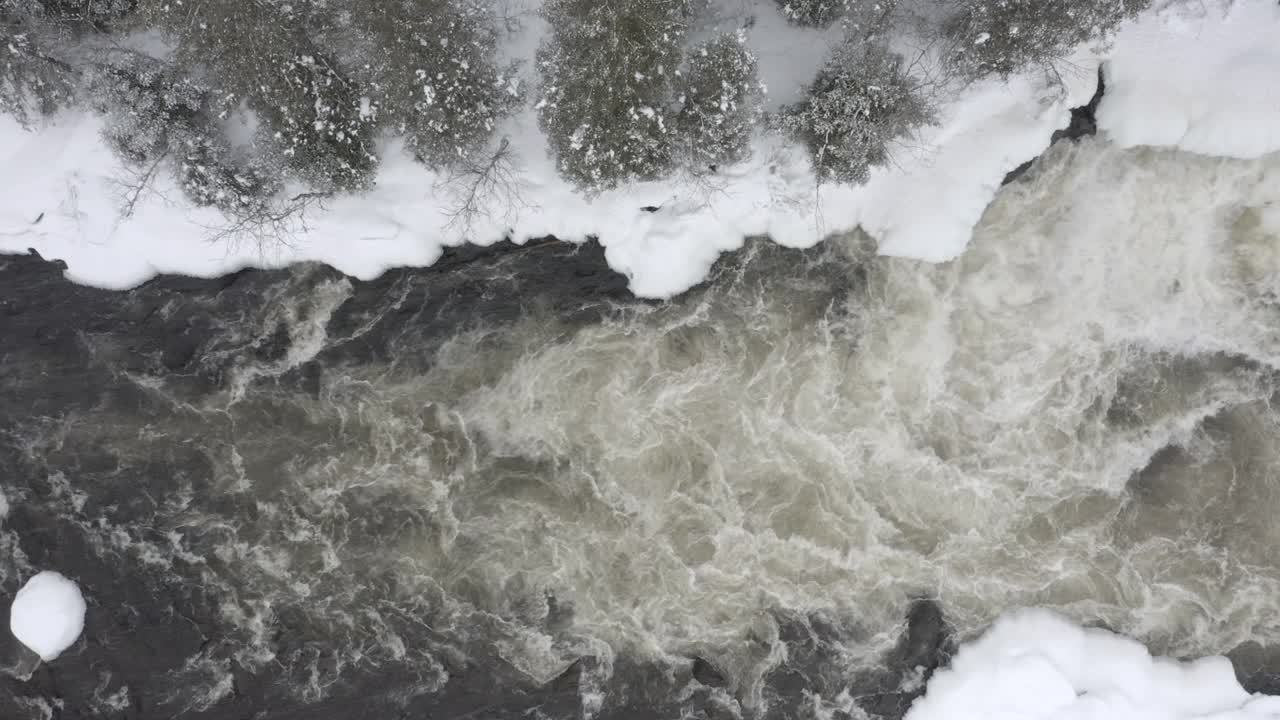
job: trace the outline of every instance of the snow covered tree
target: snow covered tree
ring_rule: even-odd
[[[1077,45],[1112,30],[1122,21],[1150,4],[1150,0],[942,0],[952,13],[944,29],[950,44],[950,55],[958,72],[971,78],[990,74],[1007,75],[1029,65],[1050,66]]]
[[[106,117],[103,135],[108,145],[127,161],[133,163],[146,163],[170,151],[175,136],[191,133],[207,112],[207,90],[191,82],[173,77],[160,61],[137,55],[127,55],[115,61],[104,63],[97,68],[91,81],[92,92],[95,108]]]
[[[91,29],[104,30],[128,16],[135,8],[136,0],[31,0],[39,3],[46,16],[54,21],[72,25],[81,25]]]
[[[548,0],[543,11],[553,31],[538,53],[538,67],[542,76],[541,96],[536,105],[561,175],[588,191],[606,190],[628,180],[657,178],[672,169],[676,118],[670,104],[676,70],[680,66],[689,8],[687,0],[628,0],[624,2],[601,2],[597,0]]]
[[[844,15],[857,0],[775,0],[788,20],[798,25],[825,28],[830,26],[838,19]]]
[[[157,170],[171,168],[177,173],[183,193],[197,205],[216,207],[229,214],[261,211],[279,188],[279,181],[250,161],[236,158],[211,110],[208,89],[188,79],[177,77],[163,62],[135,54],[99,66],[92,81],[94,104],[106,119],[103,138],[131,167],[135,175],[122,181],[124,213],[129,214],[141,194],[147,190]]]
[[[25,126],[30,123],[32,114],[48,114],[67,104],[73,97],[76,81],[76,74],[70,65],[47,51],[43,42],[52,35],[42,8],[36,0],[0,0],[0,111],[14,117]]]
[[[871,29],[882,25],[896,5],[897,0],[775,0],[783,14],[794,24],[808,27],[827,28],[839,21],[850,29],[861,29],[864,35],[869,33]]]
[[[308,34],[310,6],[304,2],[291,3],[266,0],[188,0],[185,4],[168,0],[139,0],[139,11],[147,23],[163,30],[177,42],[176,64],[188,72],[199,73],[206,79],[219,112],[229,113],[245,105],[265,126],[261,146],[274,152],[273,162],[321,191],[362,189],[371,181],[376,162],[372,146],[374,123],[360,89],[330,54],[322,51]]]
[[[382,2],[351,0],[343,6],[357,47],[351,66],[368,90],[370,101],[369,110],[381,125],[402,134],[422,160],[437,166],[455,164],[478,150],[491,137],[497,123],[517,105],[521,95],[514,66],[499,67],[495,61],[498,40],[491,8],[477,0],[393,0]]]
[[[692,51],[678,83],[679,94],[676,120],[679,138],[686,148],[685,154],[700,170],[741,160],[746,153],[751,133],[760,111],[758,100],[760,93],[756,59],[745,45],[745,37],[740,33],[727,33],[703,43]]]
[[[808,90],[806,100],[783,109],[778,125],[808,148],[816,172],[820,178],[846,182],[864,182],[872,166],[880,165],[888,161],[892,143],[931,119],[931,110],[918,85],[904,68],[900,57],[881,44],[849,41],[840,47],[819,72]]]

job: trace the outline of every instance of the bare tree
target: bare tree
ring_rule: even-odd
[[[118,208],[118,221],[123,221],[132,217],[140,201],[149,193],[154,192],[154,181],[162,166],[171,157],[167,151],[156,155],[143,165],[126,165],[123,170],[123,176],[111,179]]]
[[[441,192],[449,198],[449,204],[445,209],[448,219],[445,228],[460,230],[465,237],[471,238],[478,222],[493,219],[495,212],[502,212],[502,222],[508,226],[512,225],[519,209],[530,207],[523,195],[514,151],[508,137],[503,137],[493,151],[470,157],[447,170],[445,176],[435,184],[435,191]]]
[[[253,247],[261,257],[267,256],[270,251],[296,247],[297,238],[310,230],[309,219],[316,213],[326,210],[325,202],[334,194],[329,191],[313,191],[300,193],[286,198],[273,198],[229,208],[219,208],[225,222],[207,226],[209,242],[224,244],[230,251],[247,246]]]

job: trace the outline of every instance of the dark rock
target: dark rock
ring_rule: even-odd
[[[1280,647],[1262,645],[1252,641],[1237,646],[1226,654],[1233,664],[1237,678],[1247,692],[1274,695],[1280,695]]]
[[[700,657],[696,657],[693,662],[692,667],[692,677],[702,684],[709,687],[724,687],[728,684],[722,673],[718,670],[708,661]]]
[[[1082,138],[1095,135],[1097,131],[1096,112],[1105,93],[1105,80],[1104,67],[1100,65],[1097,71],[1097,84],[1095,92],[1087,104],[1070,110],[1070,120],[1067,127],[1055,131],[1051,136],[1050,145],[1063,140],[1076,141]],[[1001,184],[1006,185],[1016,180],[1027,172],[1038,158],[1031,158],[1006,174]]]

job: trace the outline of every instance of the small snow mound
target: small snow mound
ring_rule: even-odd
[[[1026,610],[1001,618],[983,637],[961,648],[950,668],[938,672],[929,682],[925,695],[912,706],[906,720],[985,720],[992,717],[1004,720],[1133,720],[1187,720],[1210,717],[1214,720],[1249,720],[1280,717],[1280,697],[1248,694],[1237,681],[1230,660],[1212,656],[1187,663],[1152,656],[1140,643],[1105,630],[1081,628],[1062,617],[1046,610]]]
[[[76,584],[59,573],[51,571],[43,571],[29,579],[16,595],[10,613],[10,629],[16,639],[35,652],[46,662],[53,660],[76,641],[83,630],[86,605],[80,590]]]
[[[8,514],[10,506],[6,497],[2,490],[0,490],[0,521],[6,518]]]

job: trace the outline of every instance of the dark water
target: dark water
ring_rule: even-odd
[[[555,638],[571,634],[573,607],[512,588],[506,608],[491,588],[460,590],[405,577],[378,549],[440,533],[439,522],[399,486],[347,487],[332,504],[291,487],[291,475],[325,457],[354,454],[380,472],[395,472],[393,459],[379,459],[373,430],[350,416],[360,402],[335,390],[343,375],[420,376],[444,361],[443,345],[461,334],[481,332],[498,353],[521,322],[556,328],[539,341],[551,342],[584,326],[657,307],[630,298],[624,279],[607,269],[598,246],[551,245],[453,254],[431,269],[394,272],[365,284],[316,265],[269,272],[252,270],[213,280],[161,277],[127,293],[75,286],[62,278],[60,265],[34,256],[0,256],[0,334],[4,339],[0,404],[0,465],[11,510],[0,535],[0,591],[11,596],[34,569],[55,568],[79,582],[89,603],[85,634],[55,662],[40,665],[6,633],[0,649],[0,717],[117,718],[421,718],[582,717],[586,707],[601,717],[729,717],[743,712],[731,678],[709,658],[657,659],[615,650],[594,654],[570,647],[540,679],[513,665],[501,647],[527,623]],[[837,656],[856,618],[776,612],[778,633],[790,657],[767,672],[763,687],[777,716],[809,716],[813,693],[831,697],[855,687],[858,706],[885,717],[900,717],[915,689],[901,690],[903,677],[937,664],[950,646],[947,627],[935,604],[913,604],[903,636],[878,668],[851,674]],[[404,409],[428,435],[435,421],[429,408]],[[712,283],[742,282],[743,267],[727,265]],[[832,293],[845,291],[850,280],[828,273]]]

